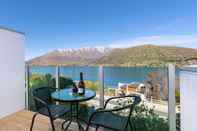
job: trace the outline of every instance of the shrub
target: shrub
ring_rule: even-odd
[[[176,116],[176,127],[177,131],[180,131],[180,123],[181,125],[180,120],[180,113],[177,113]]]
[[[158,115],[155,113],[153,109],[149,109],[148,107],[143,104],[141,105],[136,107],[133,114],[132,115],[131,120],[133,121],[137,131],[166,131],[170,130],[168,128],[168,123],[167,119],[163,118],[162,118]]]
[[[30,87],[33,88],[37,88],[42,86],[46,86],[50,87],[55,88],[56,84],[56,81],[54,77],[50,74],[44,74],[46,75],[38,74],[33,74],[30,78]],[[59,87],[62,89],[66,87],[73,86],[74,83],[72,79],[70,78],[65,77],[61,76],[59,78]]]
[[[95,91],[98,91],[99,84],[98,80],[97,82],[88,81],[85,81],[85,85],[86,87]]]
[[[155,113],[154,109],[152,109],[147,106],[143,103],[141,103],[141,104],[135,107],[130,119],[133,124],[133,125],[137,131],[168,131],[168,122],[166,118],[162,118],[157,114]],[[118,102],[119,105],[127,105],[128,102],[120,102],[122,101]],[[133,131],[129,128],[128,126],[128,131]],[[129,113],[127,112],[122,112],[125,113]]]
[[[30,82],[30,88],[36,88],[44,86],[53,87],[54,87],[52,84],[52,80],[53,78],[51,74],[44,74],[46,75],[38,74],[32,74],[30,78],[29,84]]]
[[[177,90],[176,88],[175,93],[176,103],[179,104],[180,104],[180,90]]]
[[[67,77],[60,76],[59,79],[59,88],[62,89],[69,87],[73,87],[74,83],[72,79]],[[52,80],[52,87],[55,87],[56,83],[56,81],[54,77]]]
[[[105,91],[105,95],[110,96],[115,96],[116,94],[116,89],[114,88],[106,87]]]

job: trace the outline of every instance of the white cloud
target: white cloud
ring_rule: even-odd
[[[173,46],[188,47],[193,48],[197,48],[197,35],[156,35],[152,36],[148,36],[140,37],[132,39],[122,40],[110,43],[109,46],[109,47],[116,48],[124,48],[134,46],[148,44],[162,45]]]

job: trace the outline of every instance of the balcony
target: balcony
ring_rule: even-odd
[[[34,111],[36,111],[34,102],[32,96],[32,91],[38,88],[43,86],[47,86],[51,88],[60,89],[69,86],[69,80],[72,80],[77,83],[79,80],[79,72],[83,72],[85,81],[86,87],[96,92],[96,97],[93,99],[81,104],[81,109],[85,108],[86,109],[82,115],[82,117],[86,117],[86,113],[89,108],[97,108],[102,107],[104,103],[108,98],[120,95],[136,94],[141,96],[142,101],[135,115],[133,115],[132,121],[134,121],[137,130],[141,130],[145,131],[152,130],[157,130],[164,131],[169,130],[169,109],[168,105],[170,105],[169,100],[169,73],[170,67],[155,68],[151,67],[106,67],[102,66],[98,67],[82,66],[79,67],[75,66],[27,66],[26,69],[26,110],[21,111],[14,114],[3,119],[1,123],[7,123],[9,124],[1,124],[2,129],[11,128],[10,126],[8,121],[12,121],[15,126],[21,130],[23,126],[25,131],[29,128]],[[45,117],[41,115],[38,120],[34,130],[49,130],[50,127],[49,120]],[[180,110],[179,81],[179,74],[180,70],[178,67],[175,72],[176,80],[176,93],[177,103],[175,107],[178,114]],[[58,126],[63,120],[57,120],[56,127],[59,131],[60,130]],[[76,126],[72,125],[71,130],[75,130]],[[177,131],[180,130],[180,125],[177,125]],[[24,124],[21,125],[21,121],[25,121]],[[117,104],[111,103],[112,107]],[[177,119],[179,123],[181,121]],[[20,120],[20,123],[16,122]]]
[[[165,130],[173,131],[175,130],[180,131],[180,124],[184,130],[184,126],[188,129],[191,122],[187,117],[188,114],[192,119],[195,115],[195,110],[191,109],[194,105],[192,102],[195,95],[196,88],[194,88],[196,78],[196,67],[182,69],[171,64],[170,65],[158,68],[152,67],[120,67],[98,66],[30,66],[26,65],[26,69],[25,67],[21,44],[20,43],[17,47],[11,46],[10,42],[22,43],[24,36],[20,33],[7,30],[4,33],[9,36],[9,40],[5,40],[4,46],[10,44],[7,49],[11,50],[11,55],[6,51],[2,51],[4,56],[8,56],[2,58],[6,64],[2,63],[3,68],[1,68],[2,76],[2,87],[4,87],[1,93],[2,98],[1,102],[6,108],[2,107],[0,123],[0,130],[5,131],[25,131],[29,130],[33,116],[36,112],[35,103],[32,97],[32,92],[39,87],[44,86],[55,89],[57,91],[61,89],[70,87],[69,82],[73,81],[78,84],[79,78],[79,73],[83,71],[86,88],[90,89],[96,92],[96,97],[86,102],[80,103],[80,118],[89,119],[88,114],[91,109],[97,109],[103,106],[107,99],[118,96],[122,96],[130,94],[139,95],[142,101],[136,108],[130,118],[136,130],[141,131],[167,131]],[[36,120],[34,130],[51,130],[50,120],[46,116],[39,115]],[[109,103],[108,109],[112,108],[122,104],[122,100]],[[55,120],[55,127],[57,130],[61,130],[60,124],[65,118]],[[69,130],[77,130],[77,125],[73,122]],[[182,111],[180,112],[180,103],[182,106]],[[128,127],[127,131],[131,131],[130,127]],[[55,101],[57,105],[61,103]],[[182,116],[180,121],[180,113]],[[90,130],[94,130],[93,126]],[[128,114],[128,111],[123,113]],[[25,81],[24,78],[24,73],[25,75]],[[64,103],[65,106],[68,106]]]

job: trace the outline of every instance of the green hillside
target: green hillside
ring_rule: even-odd
[[[164,46],[146,45],[142,45],[144,46],[138,46],[130,48],[119,49],[115,49],[110,53],[107,55],[98,60],[96,64],[102,64],[112,66],[162,66],[168,63],[174,63],[178,65],[191,64],[197,64],[197,49],[185,48],[178,47]]]

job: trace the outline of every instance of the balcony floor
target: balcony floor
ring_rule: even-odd
[[[0,131],[29,131],[32,118],[34,112],[29,111],[25,110],[24,110],[17,112],[9,116],[5,117],[1,119],[0,120]],[[48,118],[42,115],[38,115],[35,122],[33,131],[52,131],[50,124],[50,122]],[[54,121],[55,125],[56,131],[62,131],[61,128],[61,122],[63,121],[62,119],[58,119]],[[68,131],[78,131],[77,125],[75,123],[73,124],[72,124]],[[95,129],[91,129],[91,131],[92,131]]]

